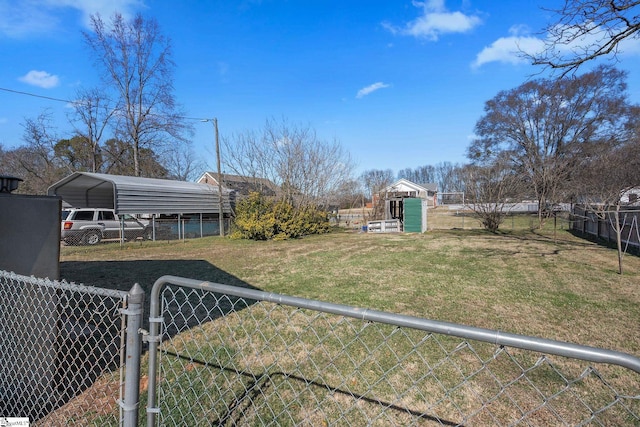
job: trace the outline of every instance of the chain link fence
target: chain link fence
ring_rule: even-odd
[[[196,238],[210,236],[216,236],[220,235],[219,222],[217,218],[213,219],[209,218],[201,218],[198,216],[187,216],[178,218],[156,218],[149,227],[155,228],[151,237],[157,240],[179,240],[189,238]],[[230,219],[224,219],[225,232],[228,232],[230,225]]]
[[[127,293],[23,276],[0,270],[0,416],[28,417],[32,424],[45,426],[70,425],[84,426],[91,425],[117,426],[120,418],[118,400],[122,398],[125,320],[122,310],[127,307]]]
[[[66,231],[62,240],[64,244],[72,246],[96,245],[102,243],[124,242],[157,240],[158,241],[180,240],[220,235],[219,219],[203,218],[197,216],[180,216],[180,218],[155,218],[151,220],[145,219],[145,224],[135,220],[138,227],[131,226],[131,222],[125,221],[121,228],[106,229],[98,223],[93,226],[84,226],[81,230]],[[225,234],[228,234],[232,223],[231,219],[225,218],[223,223]]]
[[[119,231],[106,233],[102,228],[91,228],[68,235],[61,241],[66,245],[71,246],[90,246],[102,243],[126,242],[150,240],[152,239],[152,229],[138,230],[125,230],[124,233],[120,229]]]
[[[466,206],[462,205],[444,205],[428,209],[428,214],[427,221],[429,230],[470,229],[482,229],[484,228],[480,219],[473,211]],[[537,204],[536,211],[527,213],[520,211],[506,213],[500,227],[501,230],[518,230],[535,229],[539,227],[539,219],[537,213]],[[570,230],[572,225],[568,212],[559,212],[550,218],[545,219],[548,226],[559,230]]]
[[[297,425],[319,426],[340,425],[360,426],[417,425],[640,425],[640,359],[623,353],[394,314],[361,309],[170,276],[158,279],[151,294],[147,417],[150,425],[174,426],[193,425]]]

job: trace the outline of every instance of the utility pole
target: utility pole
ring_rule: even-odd
[[[218,121],[216,117],[213,120],[215,132],[215,142],[217,162],[217,180],[218,184],[219,206],[219,222],[220,236],[224,237],[225,233],[224,232],[224,208],[223,204],[222,183],[221,164],[221,160],[219,142]]]
[[[214,128],[215,148],[216,152],[217,170],[218,197],[219,207],[219,224],[220,236],[224,238],[224,209],[223,202],[222,185],[221,162],[220,149],[219,144],[218,121],[216,117],[211,119],[203,119],[202,122],[212,122]]]

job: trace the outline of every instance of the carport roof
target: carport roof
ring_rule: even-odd
[[[76,172],[49,187],[48,194],[61,197],[64,201],[73,207],[104,208],[114,208],[117,213],[140,214],[151,214],[219,213],[218,188],[210,185],[190,182],[116,175],[82,172]],[[225,214],[231,213],[232,205],[236,196],[233,191],[223,191],[223,205]]]

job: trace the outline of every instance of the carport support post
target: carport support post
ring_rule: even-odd
[[[128,293],[128,303],[127,308],[120,311],[127,317],[126,336],[126,352],[124,390],[124,394],[123,399],[120,403],[122,410],[122,419],[124,427],[136,427],[138,424],[138,418],[140,395],[139,391],[140,379],[141,347],[141,339],[140,332],[144,310],[144,290],[137,282]]]
[[[124,217],[123,215],[119,215],[120,223],[120,246],[122,247],[124,246],[125,236],[125,226]]]

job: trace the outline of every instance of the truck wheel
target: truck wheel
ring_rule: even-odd
[[[87,245],[93,245],[98,244],[101,240],[101,236],[99,232],[95,231],[89,231],[84,235],[83,239],[83,243]]]

